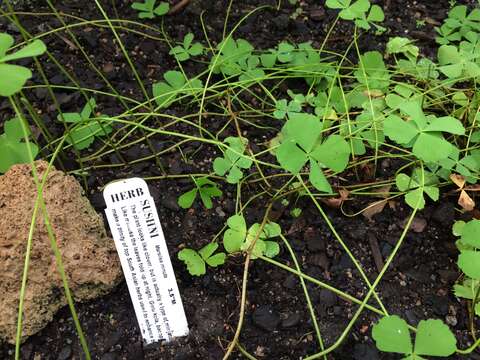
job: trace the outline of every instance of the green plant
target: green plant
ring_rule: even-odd
[[[178,254],[178,259],[185,263],[190,274],[194,276],[198,276],[206,274],[206,263],[211,267],[216,267],[220,265],[224,264],[226,258],[226,254],[222,252],[214,254],[214,252],[218,249],[219,245],[214,242],[208,244],[204,247],[197,251],[193,249],[187,248],[181,250]]]
[[[320,191],[331,193],[332,189],[321,168],[328,168],[334,171],[340,172],[347,166],[350,154],[350,147],[343,137],[336,135],[331,135],[327,137],[322,141],[321,137],[322,131],[322,124],[319,118],[313,115],[305,113],[291,113],[289,118],[283,127],[281,133],[281,142],[276,151],[277,160],[284,169],[294,174],[299,174],[301,170],[308,162],[310,166],[309,175],[310,181],[314,187]]]
[[[189,95],[193,94],[195,91],[199,91],[203,87],[201,79],[187,79],[182,72],[169,70],[162,75],[165,81],[154,83],[152,86],[152,92],[157,104],[160,108],[165,108],[171,105],[181,93]]]
[[[238,183],[243,177],[243,173],[241,169],[249,169],[252,164],[252,160],[248,157],[244,155],[248,142],[248,140],[244,138],[234,137],[229,137],[224,140],[224,144],[228,144],[223,157],[216,157],[213,163],[213,168],[216,174],[220,176],[227,174],[227,182],[233,184]]]
[[[185,35],[185,36],[181,45],[176,46],[170,50],[169,54],[174,56],[180,62],[188,60],[192,56],[197,56],[203,54],[204,48],[202,44],[198,42],[192,44],[194,37],[193,33],[189,33]]]
[[[139,2],[134,2],[130,7],[138,12],[138,17],[142,19],[146,18],[151,19],[155,18],[157,16],[162,16],[168,13],[170,6],[168,2],[162,1],[156,6],[157,0],[145,0],[143,3]]]
[[[15,118],[8,120],[4,123],[4,133],[0,135],[0,173],[6,173],[10,167],[15,164],[28,163],[30,160],[29,149],[26,143],[23,141],[24,137],[21,121],[19,118]],[[38,145],[31,143],[30,146],[31,154],[32,158],[36,158],[38,151]],[[28,135],[32,135],[29,132]]]
[[[372,24],[379,30],[383,32],[386,29],[375,23],[384,21],[384,13],[382,9],[378,4],[371,5],[369,0],[357,0],[353,2],[350,0],[327,0],[325,4],[328,7],[334,9],[341,9],[339,17],[345,20],[353,20],[358,27],[368,30],[370,29]]]
[[[273,222],[266,223],[263,227],[257,223],[253,224],[247,231],[247,226],[243,216],[237,214],[227,219],[228,228],[225,232],[223,238],[224,249],[229,253],[234,253],[242,251],[246,252],[250,252],[252,260],[260,256],[266,256],[270,258],[274,257],[279,254],[280,249],[277,242],[269,240],[267,239],[275,238],[281,234],[281,229],[279,225]]]
[[[396,186],[400,191],[405,192],[405,202],[413,208],[418,207],[418,209],[423,209],[425,205],[425,201],[424,194],[428,195],[432,200],[437,201],[439,197],[439,190],[437,185],[438,181],[437,177],[433,174],[418,168],[415,168],[411,177],[403,173],[398,174],[395,179]]]
[[[450,44],[452,42],[458,42],[469,35],[480,32],[480,9],[476,8],[467,14],[468,10],[467,6],[462,5],[452,7],[448,14],[448,17],[441,26],[436,28],[438,35],[436,39],[437,43],[444,45]]]
[[[95,138],[106,136],[112,131],[111,122],[111,118],[105,116],[99,117],[91,117],[96,106],[96,102],[94,98],[90,98],[80,113],[71,112],[69,113],[60,113],[57,117],[58,121],[76,125],[68,132],[67,141],[78,150],[82,150],[87,148],[94,142]]]
[[[200,178],[196,179],[192,177],[195,187],[187,192],[183,194],[178,198],[178,202],[179,206],[185,209],[190,208],[198,195],[199,195],[202,202],[207,209],[211,209],[213,205],[212,198],[222,196],[222,191],[218,187],[218,185],[214,182],[205,177]]]
[[[434,115],[425,115],[420,101],[409,101],[398,105],[401,112],[409,117],[406,121],[397,115],[391,115],[386,118],[384,124],[385,135],[394,141],[408,148],[412,148],[413,154],[418,158],[427,162],[436,162],[440,160],[445,159],[454,151],[455,147],[452,143],[445,139],[442,133],[447,133],[461,135],[465,134],[465,129],[460,121],[450,116],[438,117]]]
[[[417,328],[414,347],[412,343],[407,323],[402,319],[395,315],[383,317],[373,328],[372,335],[376,343],[377,348],[382,351],[387,352],[397,353],[405,355],[404,360],[421,360],[426,356],[447,357],[455,353],[456,349],[456,339],[448,327],[440,320],[429,319],[420,321]]]
[[[40,40],[35,40],[21,49],[9,54],[6,53],[12,48],[14,41],[13,37],[5,33],[0,33],[0,78],[2,79],[0,82],[0,96],[10,96],[20,91],[28,79],[32,77],[30,69],[20,65],[7,64],[7,62],[20,59],[42,55],[46,50],[44,43]]]

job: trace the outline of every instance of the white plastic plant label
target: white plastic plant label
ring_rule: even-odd
[[[115,243],[141,332],[145,343],[148,344],[163,340],[169,342],[172,338],[188,335],[189,330],[179,291],[163,233],[153,198],[150,195],[146,182],[140,178],[132,178],[108,184],[103,193],[107,207],[105,211]]]

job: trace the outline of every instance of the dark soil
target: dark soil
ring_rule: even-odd
[[[209,211],[197,203],[188,211],[178,208],[176,198],[190,187],[190,181],[161,180],[149,182],[162,221],[191,331],[188,337],[168,345],[143,346],[126,285],[122,283],[109,296],[84,304],[76,304],[94,358],[103,360],[126,359],[221,359],[235,330],[238,319],[243,259],[237,258],[199,278],[192,278],[175,256],[182,246],[200,247],[211,240],[234,211],[234,187],[223,186],[224,196]],[[471,344],[466,305],[452,295],[452,286],[457,279],[456,251],[450,229],[455,217],[455,199],[446,196],[437,204],[428,206],[415,219],[418,232],[410,231],[393,266],[381,282],[378,291],[388,310],[406,319],[413,325],[428,317],[440,318],[448,323],[464,348]],[[295,276],[257,259],[250,267],[247,312],[240,343],[259,359],[298,359],[318,350],[302,289]],[[302,217],[294,219],[277,203],[274,212],[291,242],[305,272],[361,299],[368,289],[312,204],[305,199],[296,204],[303,209]],[[267,48],[285,39],[295,42],[313,41],[313,46],[320,46],[335,13],[323,10],[318,1],[299,1],[303,13],[295,20],[290,17],[296,7],[285,1],[280,12],[265,8],[246,18],[235,35],[247,39],[258,48]],[[379,272],[371,251],[379,249],[382,259],[386,258],[399,238],[410,211],[402,202],[397,202],[369,221],[362,216],[346,217],[337,209],[328,209],[329,217],[372,281]],[[448,0],[403,1],[387,0],[379,3],[385,6],[387,34],[379,37],[367,34],[361,40],[362,51],[382,48],[390,35],[410,35],[427,55],[435,54],[434,25],[441,22],[449,8]],[[22,359],[82,359],[81,351],[68,309],[63,309],[46,328],[23,344]],[[141,95],[132,74],[115,48],[110,31],[84,28],[74,30],[82,45],[119,91]],[[182,39],[185,33],[193,32],[198,40],[203,38],[199,14],[205,10],[204,21],[211,40],[221,41],[227,1],[192,0],[183,12],[165,18],[165,32],[175,39]],[[121,33],[125,45],[133,57],[141,78],[147,80],[146,87],[160,78],[162,73],[177,66],[166,44],[131,33]],[[326,345],[331,345],[339,337],[357,307],[318,287],[308,284]],[[100,213],[104,208],[100,187],[117,178],[159,175],[159,169],[154,160],[123,167],[118,155],[112,154],[103,162],[120,166],[93,169],[86,180],[89,198]],[[366,310],[345,340],[328,358],[346,360],[399,358],[378,353],[371,341],[371,326],[379,318]],[[101,90],[104,86],[79,53],[65,41],[66,35],[62,32],[62,37],[50,36],[45,40],[50,50],[85,87]],[[185,174],[191,171],[209,171],[212,154],[205,148],[194,155],[191,164],[184,164],[177,151],[161,161],[168,174]],[[63,130],[51,114],[55,110],[45,91],[37,90],[31,95],[51,132],[61,135]],[[95,5],[79,1],[63,1],[57,5],[62,12],[90,19],[101,18]],[[29,32],[35,33],[60,26],[55,17],[23,15],[20,20]],[[274,5],[273,1],[246,0],[234,3],[228,24],[231,29],[245,14],[261,5]],[[347,47],[352,35],[350,26],[340,23],[327,46],[340,52]],[[101,3],[111,17],[117,10],[121,18],[136,18],[127,1]],[[59,102],[64,110],[77,109],[85,103],[82,95],[58,91]],[[261,221],[267,199],[260,198],[253,203],[246,215],[249,223]],[[67,84],[71,82],[47,62],[47,75],[53,84]],[[362,198],[346,202],[344,210],[353,214],[373,200]],[[104,113],[118,113],[122,110],[113,99],[98,100]],[[142,157],[143,148],[132,147],[120,155],[131,160]],[[13,358],[13,347],[0,343],[0,359]],[[283,247],[278,260],[291,266],[293,262]],[[186,71],[196,73],[203,64],[188,61]],[[77,170],[79,165],[64,158],[63,165],[66,170]],[[46,13],[49,9],[40,0],[33,10]],[[391,174],[395,164],[384,162],[381,170]],[[3,103],[0,117],[4,119],[11,115]],[[153,147],[164,147],[164,141],[153,139]],[[188,154],[195,151],[192,145],[183,150]],[[480,359],[480,355],[472,354],[467,359]],[[425,20],[425,26],[418,25],[417,20]],[[15,28],[8,25],[8,32],[16,32]],[[238,352],[231,359],[243,358]],[[156,26],[158,20],[146,22]]]

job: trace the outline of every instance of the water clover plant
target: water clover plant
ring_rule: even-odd
[[[328,7],[334,9],[340,9],[339,17],[345,20],[353,20],[358,27],[369,30],[372,23],[379,31],[383,31],[386,29],[375,23],[384,21],[384,13],[381,7],[375,4],[371,5],[369,0],[358,0],[354,1],[350,0],[327,0],[325,4]]]
[[[163,1],[159,3],[161,4],[156,5],[157,0],[145,0],[143,3],[139,2],[134,2],[130,7],[138,12],[138,17],[142,19],[146,18],[151,19],[155,18],[157,16],[162,16],[168,13],[170,7],[169,3]]]
[[[15,164],[28,163],[30,160],[29,149],[27,145],[24,141],[24,133],[22,127],[21,120],[18,118],[12,118],[14,119],[8,120],[4,123],[4,133],[0,135],[0,173],[4,173],[8,171],[11,166]],[[31,157],[34,159],[37,155],[39,150],[37,145],[31,142],[30,145]],[[31,135],[29,130],[27,127],[28,135]]]
[[[412,148],[413,154],[420,159],[429,162],[435,162],[446,158],[454,151],[455,146],[444,138],[443,133],[462,135],[466,132],[460,121],[450,116],[437,117],[434,115],[425,115],[422,108],[420,101],[410,101],[399,105],[400,110],[410,118],[404,120],[402,117],[394,114],[389,116],[385,119],[384,126],[385,135],[394,141],[408,148]]]
[[[202,54],[204,49],[203,45],[199,42],[193,43],[194,36],[192,32],[185,35],[185,36],[181,45],[176,46],[170,50],[169,54],[174,56],[180,62],[188,60],[192,56],[197,56]]]
[[[439,190],[437,185],[438,179],[434,174],[416,167],[412,173],[412,177],[402,173],[398,174],[395,179],[396,186],[400,191],[405,192],[405,201],[410,207],[414,208],[418,206],[418,209],[423,209],[425,205],[425,201],[424,194],[428,195],[432,200],[437,201],[439,197]]]
[[[250,252],[252,260],[260,256],[274,257],[279,254],[280,249],[278,243],[269,239],[277,237],[281,234],[281,229],[279,225],[273,222],[267,222],[262,229],[261,224],[255,223],[247,230],[246,221],[242,215],[236,214],[227,219],[228,228],[225,232],[223,238],[224,249],[229,253],[234,253],[242,251]]]
[[[160,108],[165,108],[172,104],[179,95],[183,93],[186,94],[191,94],[202,89],[203,85],[201,79],[187,79],[182,72],[170,70],[163,74],[165,81],[157,82],[152,85],[152,92],[157,104]]]
[[[480,32],[480,9],[476,8],[469,13],[466,5],[459,5],[454,7],[448,12],[448,17],[441,26],[436,28],[438,35],[436,39],[437,42],[442,45],[447,45],[453,42],[458,42],[467,36],[467,34],[474,32]]]
[[[90,98],[80,113],[71,112],[67,113],[62,113],[57,116],[58,121],[64,122],[76,125],[68,132],[67,141],[78,150],[82,150],[87,148],[94,142],[95,138],[106,136],[113,130],[110,124],[110,118],[105,116],[94,118],[91,117],[96,106],[96,102],[94,98]]]
[[[252,164],[252,160],[248,157],[244,155],[248,142],[248,140],[244,138],[234,137],[229,137],[224,140],[224,144],[228,144],[223,157],[217,157],[213,163],[213,168],[216,174],[220,176],[223,176],[227,174],[227,182],[233,184],[238,183],[243,176],[242,169],[249,169]]]
[[[179,206],[185,209],[190,208],[198,195],[199,195],[202,202],[207,209],[211,209],[213,205],[212,198],[222,196],[222,191],[218,187],[216,183],[205,177],[200,178],[196,179],[197,178],[192,177],[195,187],[183,194],[178,198],[178,202]]]
[[[8,64],[7,62],[20,59],[42,55],[46,50],[44,43],[40,40],[35,40],[21,49],[7,54],[14,44],[14,40],[12,36],[6,33],[0,33],[0,96],[10,96],[20,91],[28,79],[32,77],[31,70],[23,66]]]
[[[217,242],[212,242],[197,251],[193,249],[187,248],[181,250],[178,254],[178,259],[185,263],[190,274],[194,276],[200,276],[206,274],[206,265],[212,267],[216,267],[220,265],[224,264],[226,258],[226,254],[222,252],[214,254],[219,246]]]
[[[424,356],[448,357],[456,352],[456,339],[448,327],[441,320],[433,319],[423,320],[419,322],[415,336],[415,342],[413,346],[407,323],[402,319],[395,315],[383,317],[373,328],[372,335],[379,350],[386,352],[404,354],[403,360],[424,360]]]
[[[308,163],[310,167],[309,172],[309,180],[316,189],[320,191],[329,193],[333,190],[321,168],[327,168],[337,172],[344,170],[347,166],[350,154],[350,147],[343,137],[336,135],[331,135],[322,139],[322,130],[323,126],[319,118],[315,115],[304,113],[292,113],[282,129],[281,134],[281,142],[276,151],[277,160],[284,169],[294,174],[299,174],[303,167]]]

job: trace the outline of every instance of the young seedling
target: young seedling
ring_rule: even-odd
[[[194,94],[196,91],[200,91],[203,87],[201,79],[195,79],[191,80],[187,79],[183,73],[178,71],[166,71],[163,76],[166,82],[157,82],[152,85],[152,92],[157,104],[160,108],[165,108],[172,104],[178,96],[182,93],[190,95]]]
[[[467,34],[471,32],[480,32],[480,9],[477,8],[473,9],[467,16],[468,8],[464,5],[460,5],[452,8],[449,12],[448,17],[444,22],[440,28],[436,28],[436,30],[439,35],[436,39],[437,43],[443,45],[447,45],[452,42],[457,42],[466,37]]]
[[[219,247],[218,243],[213,242],[208,244],[197,252],[196,250],[188,248],[182,249],[178,254],[178,259],[185,263],[190,274],[194,276],[200,276],[206,274],[206,263],[211,267],[216,267],[225,263],[226,255],[225,253],[221,252],[214,255],[214,253]]]
[[[222,191],[219,189],[217,184],[205,177],[197,179],[192,177],[195,187],[182,195],[178,198],[178,202],[179,206],[185,209],[190,208],[195,200],[198,193],[202,202],[207,209],[211,209],[213,205],[212,198],[216,197],[220,197],[222,195]]]
[[[4,125],[4,133],[0,135],[0,173],[6,173],[12,165],[17,164],[28,163],[30,160],[27,144],[23,141],[24,135],[22,128],[21,120],[17,118],[13,118],[13,119],[6,121]],[[35,159],[38,154],[38,148],[36,144],[30,143],[31,156]]]
[[[188,60],[192,56],[197,56],[202,54],[204,49],[203,45],[198,42],[192,44],[194,37],[193,33],[189,33],[185,35],[182,45],[176,46],[170,50],[169,54],[174,56],[180,62]]]
[[[448,327],[440,320],[433,319],[423,320],[419,322],[415,338],[415,345],[413,346],[409,330],[406,321],[395,315],[383,317],[378,323],[373,326],[372,335],[376,343],[378,349],[385,352],[404,354],[403,360],[424,360],[424,356],[448,357],[456,352],[456,339]]]
[[[352,2],[352,0],[326,0],[326,6],[333,9],[341,9],[339,17],[345,20],[353,20],[358,27],[368,30],[371,28],[370,23],[372,23],[377,29],[377,30],[382,32],[386,30],[374,22],[382,22],[384,19],[384,13],[381,7],[377,5],[371,5],[369,0],[359,0]]]
[[[350,147],[343,137],[336,135],[331,135],[321,142],[322,124],[319,118],[313,115],[305,113],[292,113],[289,119],[283,127],[281,132],[282,136],[281,143],[276,151],[277,160],[284,169],[294,174],[299,174],[302,168],[308,163],[310,164],[309,180],[316,189],[323,192],[331,193],[332,189],[322,170],[322,166],[337,172],[344,170],[347,166],[350,154]]]
[[[421,169],[415,169],[413,172],[411,177],[403,173],[398,174],[395,179],[397,188],[402,192],[406,192],[405,197],[405,201],[410,207],[414,208],[418,205],[418,209],[423,209],[425,205],[424,193],[428,195],[433,201],[437,201],[439,197],[439,190],[437,186],[438,180],[436,176],[426,171],[422,171]]]
[[[233,137],[229,137],[224,140],[224,144],[228,144],[227,150],[224,151],[224,157],[218,157],[214,160],[213,167],[216,174],[220,176],[227,174],[227,182],[233,184],[238,183],[243,177],[243,173],[241,169],[249,169],[252,164],[252,160],[249,158],[243,155],[248,143],[245,138]]]
[[[143,3],[139,2],[134,2],[130,7],[138,12],[138,17],[142,19],[146,18],[151,19],[155,18],[157,16],[162,16],[168,13],[170,6],[168,2],[160,2],[160,4],[156,6],[157,0],[145,0]]]
[[[42,55],[46,50],[44,43],[40,40],[35,40],[23,48],[15,52],[8,54],[6,53],[10,50],[14,43],[13,37],[5,33],[0,33],[0,96],[10,96],[20,91],[28,79],[32,77],[31,70],[23,66],[8,64],[6,63],[9,61]]]
[[[62,113],[57,116],[58,121],[64,122],[77,125],[68,133],[67,141],[78,150],[82,150],[87,148],[94,142],[95,138],[106,136],[113,130],[110,124],[110,118],[104,116],[100,119],[90,118],[96,106],[95,98],[90,98],[80,113]]]
[[[250,252],[252,260],[261,256],[266,256],[272,258],[279,254],[280,249],[277,242],[269,240],[267,239],[275,238],[281,234],[281,229],[279,225],[273,222],[267,222],[260,232],[261,225],[257,223],[254,224],[247,230],[246,222],[243,216],[237,214],[227,219],[227,224],[229,228],[225,231],[223,238],[224,249],[229,253],[236,253],[241,251]]]

